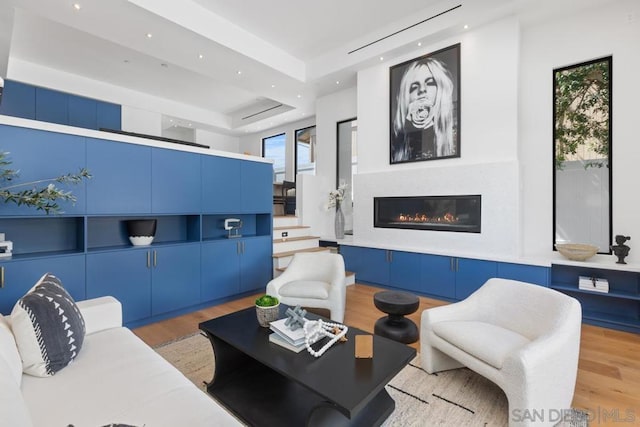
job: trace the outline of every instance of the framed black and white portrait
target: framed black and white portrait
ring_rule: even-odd
[[[390,67],[390,163],[392,164],[460,157],[460,43]]]

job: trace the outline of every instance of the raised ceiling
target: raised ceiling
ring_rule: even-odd
[[[191,122],[193,126],[234,134],[250,132],[313,115],[316,97],[354,85],[357,69],[417,48],[416,41],[429,42],[461,32],[463,24],[480,25],[487,20],[510,13],[531,0],[326,0],[319,2],[296,2],[289,0],[108,0],[76,0],[77,9],[73,0],[1,0],[0,5],[0,76],[46,86],[47,81],[38,81],[38,70],[51,69],[77,76],[87,82],[97,81],[171,101],[154,111]]]

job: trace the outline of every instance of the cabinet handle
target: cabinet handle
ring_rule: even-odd
[[[242,244],[242,253],[244,256],[245,250],[245,242],[241,242]]]
[[[155,249],[153,252],[153,267],[156,267],[157,265],[157,252]]]
[[[0,268],[0,288],[4,288],[5,282],[5,267],[3,266],[1,267]]]
[[[240,255],[241,255],[241,242],[237,242],[237,254]]]
[[[456,258],[456,264],[455,271],[458,272],[459,270],[459,260],[460,259]]]
[[[450,271],[455,271],[454,268],[454,258],[450,258]]]
[[[146,256],[147,254],[147,268],[150,268],[151,267],[150,263],[151,265],[150,258],[150,251],[147,251]]]
[[[389,262],[392,263],[393,261],[393,251],[390,250],[389,253]]]

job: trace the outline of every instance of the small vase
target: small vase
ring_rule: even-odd
[[[335,229],[335,235],[336,239],[344,239],[345,222],[344,215],[341,209],[341,205],[337,204],[336,206],[335,221],[334,225]]]
[[[271,322],[278,320],[279,316],[279,308],[280,302],[274,306],[264,307],[256,305],[256,312],[258,323],[263,327],[269,327]]]

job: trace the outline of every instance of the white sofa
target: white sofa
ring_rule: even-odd
[[[121,304],[111,296],[77,302],[86,324],[86,335],[82,349],[74,361],[53,376],[44,378],[23,374],[20,358],[10,327],[10,318],[0,315],[0,426],[23,427],[31,426],[38,427],[96,427],[114,424],[151,427],[200,426],[237,426],[242,424],[191,382],[122,324]]]
[[[581,306],[577,300],[565,294],[540,286],[512,280],[492,278],[466,299],[457,303],[425,310],[422,314],[421,325],[421,356],[422,366],[427,372],[432,373],[465,366],[497,384],[507,394],[510,426],[541,425],[553,425],[557,423],[561,414],[571,406],[576,381],[581,331]]]

